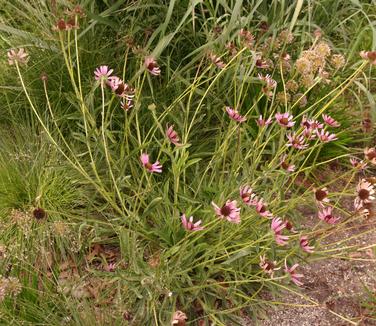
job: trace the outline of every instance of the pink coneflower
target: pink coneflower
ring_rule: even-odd
[[[254,206],[258,214],[264,217],[271,218],[273,214],[269,211],[267,209],[267,205],[262,198],[258,198],[257,196],[254,196],[251,200],[249,204],[250,206]]]
[[[302,236],[300,239],[299,244],[300,242],[300,248],[301,246],[302,250],[308,253],[312,253],[314,252],[314,248],[313,246],[309,246],[309,244],[308,237],[306,236]]]
[[[251,200],[253,197],[253,192],[250,186],[246,185],[242,186],[241,186],[239,190],[240,194],[240,195],[242,199],[245,204],[249,205]]]
[[[94,71],[95,79],[95,80],[105,81],[109,80],[108,79],[111,75],[113,73],[113,69],[108,69],[110,68],[106,65],[103,65],[99,67]]]
[[[314,195],[317,203],[321,206],[324,204],[322,203],[329,203],[330,201],[328,197],[327,197],[329,193],[326,187],[322,188],[320,188],[318,189],[314,188]]]
[[[316,130],[316,133],[321,142],[325,143],[328,142],[333,141],[338,139],[335,133],[331,134],[327,131],[323,130]]]
[[[261,256],[260,257],[260,261],[259,265],[263,270],[263,271],[271,276],[272,279],[273,277],[274,271],[281,269],[279,268],[281,267],[276,267],[277,263],[276,261],[271,261],[266,259],[265,255]]]
[[[375,200],[375,191],[374,187],[371,183],[364,179],[361,179],[358,184],[356,188],[356,192],[357,196],[355,199],[354,204],[356,208],[362,207],[365,203],[370,203],[370,202]]]
[[[287,156],[285,153],[281,158],[280,163],[281,167],[285,170],[289,172],[294,172],[295,170],[295,165],[291,164],[289,164],[286,160]]]
[[[172,143],[177,146],[181,146],[180,139],[177,133],[174,129],[174,125],[168,126],[167,124],[166,136],[169,140]]]
[[[161,173],[162,171],[162,166],[159,161],[154,162],[156,163],[151,164],[149,161],[149,155],[145,153],[142,153],[140,159],[140,160],[142,164],[149,172],[154,173]]]
[[[285,222],[282,221],[281,218],[276,217],[272,219],[271,228],[274,233],[275,239],[275,240],[277,244],[282,246],[287,244],[289,237],[287,236],[282,235],[282,230],[287,227],[286,226]]]
[[[323,114],[322,117],[324,121],[328,126],[335,127],[339,127],[340,125],[340,123],[338,122],[330,116],[325,114]]]
[[[265,120],[262,116],[261,114],[258,119],[257,118],[256,123],[259,125],[257,126],[263,127],[271,124],[272,123],[272,119],[270,116],[269,118]]]
[[[219,218],[226,219],[230,222],[232,223],[239,224],[241,220],[240,219],[240,208],[237,208],[237,202],[236,200],[230,201],[232,200],[227,200],[226,202],[221,208],[217,206],[213,201],[212,204],[216,214]]]
[[[240,123],[245,122],[247,119],[243,116],[239,114],[236,110],[231,107],[227,106],[226,109],[226,110],[228,114],[231,119]]]
[[[305,114],[302,118],[301,123],[300,125],[305,128],[308,129],[311,127],[309,121],[309,120]]]
[[[186,314],[179,310],[175,312],[172,318],[171,325],[184,326],[185,326],[186,322],[184,322],[188,319],[186,315]]]
[[[268,69],[270,67],[268,63],[266,62],[268,61],[263,60],[261,56],[258,56],[257,55],[256,60],[255,64],[257,68],[264,69]]]
[[[270,90],[270,89],[274,89],[276,87],[277,83],[272,77],[268,74],[264,76],[262,74],[258,74],[258,79],[266,83],[266,88]]]
[[[308,119],[306,122],[307,125],[308,123],[309,128],[312,130],[322,129],[325,126],[322,123],[317,120],[312,119]]]
[[[293,120],[293,116],[287,112],[285,113],[277,113],[275,116],[277,123],[281,126],[285,128],[289,128],[293,126],[294,126],[295,122],[291,120]]]
[[[244,39],[247,43],[253,43],[255,39],[254,35],[249,31],[243,28],[239,30],[239,36]]]
[[[109,78],[108,76],[107,84],[117,96],[121,98],[125,98],[129,100],[132,100],[135,94],[135,90],[127,84],[122,81],[119,77],[115,76],[110,76]]]
[[[116,263],[109,263],[109,264],[105,266],[105,270],[108,272],[114,272],[116,269]]]
[[[13,65],[17,63],[16,62],[21,65],[25,64],[28,62],[29,58],[29,54],[25,52],[26,51],[22,48],[21,48],[17,50],[12,49],[7,52],[8,60],[9,65]]]
[[[370,148],[366,147],[364,150],[365,158],[373,164],[376,165],[376,148]]]
[[[146,57],[144,61],[145,68],[149,71],[149,73],[155,76],[156,76],[160,75],[161,71],[160,67],[159,67],[155,58],[151,57]]]
[[[316,137],[315,129],[308,128],[304,128],[302,136],[303,135],[306,139],[311,140],[315,139]]]
[[[368,60],[371,64],[376,65],[376,51],[362,51],[361,50],[360,55],[363,59]]]
[[[215,64],[218,68],[223,69],[224,69],[226,65],[224,61],[222,61],[220,57],[219,57],[213,53],[209,53],[209,58],[213,64]]]
[[[299,280],[305,276],[303,274],[299,274],[295,271],[298,266],[299,268],[299,264],[294,264],[292,267],[288,267],[286,260],[285,261],[285,272],[289,274],[291,278],[292,282],[293,282],[298,286],[300,286],[304,284]]]
[[[133,101],[130,99],[126,99],[123,101],[121,101],[121,108],[126,111],[129,111],[132,107],[133,109]]]
[[[188,221],[185,214],[182,214],[181,219],[182,224],[184,228],[188,231],[197,231],[202,230],[205,228],[202,226],[200,226],[202,222],[201,220],[197,221],[198,222],[193,223],[193,216],[190,217]]]
[[[335,224],[339,219],[339,218],[334,216],[332,212],[333,212],[333,208],[331,207],[326,207],[328,208],[323,208],[318,214],[319,220],[320,218],[323,222],[324,221],[329,224]]]
[[[287,147],[293,147],[297,149],[306,149],[308,146],[309,145],[305,143],[305,139],[303,135],[301,135],[297,136],[294,131],[294,133],[289,133],[286,135],[288,139],[288,141],[286,144]]]
[[[362,160],[359,160],[355,158],[350,158],[350,162],[353,167],[358,169],[359,170],[364,170],[366,168],[367,164],[367,163]]]

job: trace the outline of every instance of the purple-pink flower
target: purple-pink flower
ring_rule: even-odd
[[[294,172],[295,170],[295,165],[291,164],[289,164],[286,160],[287,156],[285,153],[281,158],[280,163],[281,167],[285,170],[289,172]]]
[[[358,184],[356,188],[356,191],[357,197],[355,198],[354,205],[356,209],[360,209],[362,207],[366,204],[371,202],[375,200],[375,190],[373,185],[365,179],[361,179]]]
[[[154,162],[156,163],[151,164],[149,161],[149,155],[145,153],[142,153],[140,159],[140,160],[142,164],[149,172],[154,173],[161,173],[162,171],[162,166],[159,161]]]
[[[107,81],[107,80],[111,75],[113,73],[113,69],[110,69],[107,65],[103,65],[99,67],[94,71],[95,79],[96,80],[100,80]]]
[[[276,243],[281,246],[286,245],[289,238],[288,236],[282,235],[282,231],[285,227],[286,229],[286,223],[281,220],[281,218],[276,217],[274,218],[273,219],[271,225],[271,230],[273,231],[275,238]]]
[[[263,271],[271,276],[272,279],[273,277],[274,271],[281,269],[279,268],[281,267],[276,267],[277,263],[276,261],[271,261],[266,259],[265,255],[261,256],[260,257],[260,261],[259,265],[263,270]]]
[[[305,276],[302,274],[300,274],[295,271],[298,266],[299,268],[299,264],[295,264],[291,267],[288,267],[286,260],[285,261],[285,272],[289,274],[291,278],[292,282],[293,282],[298,286],[300,286],[304,284],[299,280]]]
[[[198,222],[193,223],[193,216],[189,216],[191,217],[187,220],[186,215],[184,214],[182,214],[181,219],[182,224],[184,228],[188,231],[197,231],[202,230],[205,228],[202,226],[200,226],[202,222],[201,220],[197,221]]]
[[[27,63],[29,59],[29,54],[23,49],[25,48],[19,48],[18,50],[12,49],[7,52],[8,60],[9,65],[13,65],[17,62],[19,64],[25,64]]]
[[[300,248],[301,246],[302,250],[308,253],[313,253],[314,251],[314,247],[309,245],[308,237],[306,236],[302,236],[300,239],[299,244],[300,242]]]
[[[305,139],[303,135],[299,135],[298,137],[295,132],[293,133],[288,133],[287,135],[288,141],[286,144],[287,147],[293,147],[300,150],[305,149],[309,146],[305,143]]]
[[[340,123],[338,122],[330,116],[325,114],[323,114],[322,117],[324,121],[328,126],[335,127],[339,127],[340,125]]]
[[[350,158],[350,162],[353,167],[358,169],[360,170],[364,170],[366,168],[367,164],[367,163],[362,160],[358,160],[357,158]]]
[[[267,205],[262,198],[258,198],[257,196],[254,196],[251,200],[249,204],[250,206],[254,206],[258,214],[264,217],[271,218],[273,214],[269,211],[267,209]]]
[[[187,318],[188,319],[185,313],[179,310],[175,312],[172,318],[171,325],[173,326],[175,325],[180,326],[184,326],[186,322]]]
[[[129,109],[133,108],[133,101],[130,99],[126,99],[123,101],[121,101],[121,108],[126,111],[131,110]]]
[[[241,186],[239,190],[240,194],[240,196],[245,204],[249,205],[250,202],[253,197],[252,195],[254,195],[252,190],[250,186],[246,185],[242,186]]]
[[[336,140],[338,139],[336,135],[335,134],[331,134],[327,131],[323,130],[316,130],[316,133],[321,142],[325,142],[324,143]]]
[[[259,125],[257,126],[263,127],[271,124],[272,122],[272,120],[270,116],[269,118],[265,120],[262,116],[261,114],[258,119],[257,118],[256,123]]]
[[[174,129],[174,125],[168,126],[167,124],[166,136],[169,140],[172,143],[177,146],[181,146],[180,139],[177,133]]]
[[[151,74],[155,76],[156,76],[160,75],[161,71],[160,67],[159,67],[155,58],[151,57],[146,57],[144,63],[144,64],[146,68],[149,72]]]
[[[294,126],[295,122],[291,120],[293,120],[293,116],[291,115],[287,112],[283,113],[277,113],[275,116],[277,123],[281,126],[285,128],[289,128],[293,126]]]
[[[335,224],[339,219],[339,218],[334,216],[333,213],[333,208],[331,207],[326,207],[328,208],[323,208],[318,214],[319,220],[320,218],[323,222],[324,221],[329,224]]]
[[[111,88],[114,93],[121,98],[125,98],[128,100],[132,100],[135,94],[135,90],[127,84],[122,81],[119,77],[115,76],[111,76],[109,77],[108,78],[107,85]]]
[[[212,204],[216,214],[219,218],[226,219],[230,222],[233,223],[238,224],[241,222],[240,215],[240,208],[237,208],[237,202],[236,200],[230,201],[232,200],[227,200],[226,202],[221,208],[217,206],[213,201]]]
[[[240,123],[245,122],[247,119],[243,116],[239,114],[236,110],[231,107],[227,106],[226,109],[226,110],[228,114],[231,119]]]

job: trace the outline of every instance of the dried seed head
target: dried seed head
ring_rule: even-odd
[[[39,208],[35,208],[32,213],[35,219],[39,220],[44,219],[48,216],[47,215],[46,211],[42,208],[38,207]]]

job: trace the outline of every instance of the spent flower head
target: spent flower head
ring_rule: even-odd
[[[362,51],[361,50],[360,55],[364,60],[368,60],[372,65],[376,65],[376,51]]]
[[[375,165],[376,165],[376,149],[375,147],[371,148],[366,147],[364,150],[364,153],[366,160]]]
[[[28,62],[29,58],[29,54],[25,52],[24,48],[19,48],[18,50],[14,49],[12,49],[7,52],[8,60],[9,65],[15,65],[16,63],[20,65],[26,64]]]

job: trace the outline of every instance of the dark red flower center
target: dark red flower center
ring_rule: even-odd
[[[375,159],[376,157],[376,151],[374,150],[369,150],[366,154],[367,159],[370,160]]]
[[[376,60],[376,51],[368,51],[367,54],[368,59],[372,60]]]
[[[320,201],[324,200],[327,196],[327,192],[325,190],[319,189],[317,191],[316,189],[315,196],[316,200]]]
[[[290,221],[286,221],[285,224],[286,229],[290,231],[291,230],[293,229],[293,225]]]
[[[289,168],[289,164],[287,163],[285,162],[287,161],[282,161],[281,164],[282,168],[286,170]]]
[[[33,211],[33,216],[38,220],[46,218],[47,214],[45,210],[42,208],[35,208]]]
[[[289,121],[288,118],[282,117],[284,118],[282,118],[279,120],[281,124],[286,125],[288,125]]]
[[[358,195],[361,200],[365,200],[368,199],[370,194],[368,190],[366,189],[360,189],[358,193]]]
[[[148,170],[152,170],[152,164],[148,162],[145,164],[145,166]]]
[[[119,84],[115,91],[115,94],[119,95],[119,96],[123,94],[125,89],[125,87],[124,83],[120,83],[122,84]]]
[[[228,205],[224,205],[221,209],[221,211],[220,209],[222,215],[225,216],[229,216],[231,214],[232,210]]]
[[[266,212],[266,206],[264,205],[263,204],[259,210],[258,209],[259,213],[263,213]]]
[[[274,269],[275,266],[274,265],[271,261],[266,261],[264,267],[266,271],[270,271]]]

